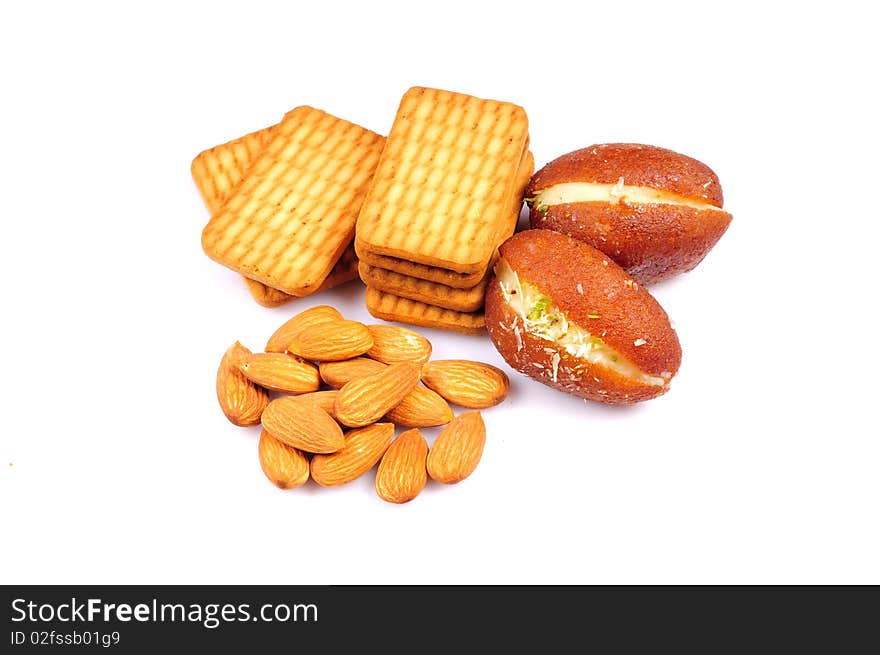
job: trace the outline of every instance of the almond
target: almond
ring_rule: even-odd
[[[333,362],[321,362],[319,366],[320,374],[325,383],[338,389],[353,380],[375,374],[385,369],[386,365],[380,362],[364,357],[357,357],[352,359]]]
[[[411,429],[400,434],[390,445],[381,459],[375,478],[375,488],[378,495],[384,500],[394,503],[405,503],[416,497],[424,487],[427,481],[426,461],[429,449],[426,440],[418,429]]]
[[[311,477],[319,484],[327,487],[340,485],[352,481],[372,468],[385,452],[394,437],[394,426],[390,423],[377,423],[366,427],[349,431],[346,435],[343,448],[337,452],[327,455],[317,455],[311,459]]]
[[[290,341],[299,331],[311,328],[324,322],[342,320],[343,316],[334,308],[326,305],[319,305],[304,311],[294,316],[278,328],[269,339],[265,348],[265,352],[285,352]]]
[[[302,452],[282,442],[274,437],[264,428],[261,433],[258,448],[259,458],[262,470],[270,481],[281,489],[288,489],[298,487],[304,484],[309,478],[309,460]]]
[[[427,471],[431,478],[439,482],[449,484],[458,482],[469,476],[479,463],[485,443],[485,426],[479,410],[461,414],[450,422],[438,435],[427,458]]]
[[[356,321],[344,320],[334,320],[320,323],[307,329],[298,331],[287,345],[287,351],[305,358],[322,361],[338,361],[353,358],[366,353],[373,345],[373,339],[365,325]]]
[[[393,423],[408,427],[426,427],[442,425],[448,423],[454,415],[447,402],[437,394],[429,389],[417,385],[400,403],[389,411],[386,418]],[[387,368],[386,364],[364,357],[360,357],[338,362],[322,362],[319,368],[322,379],[331,386],[340,388],[349,382],[381,372]],[[336,414],[328,409],[331,414]]]
[[[419,381],[420,367],[410,363],[399,363],[388,366],[378,373],[348,382],[340,389],[335,402],[335,416],[341,424],[351,427],[359,427],[368,425],[377,421],[389,411],[398,405],[413,389]]]
[[[423,336],[412,330],[398,326],[386,325],[369,325],[367,327],[373,339],[373,346],[365,353],[373,359],[388,364],[403,362],[413,362],[419,364],[423,364],[428,361],[432,351],[431,343]]]
[[[278,440],[306,452],[317,453],[332,453],[342,448],[344,444],[344,437],[341,429],[334,419],[314,402],[304,401],[296,397],[282,397],[271,401],[264,411],[262,417],[262,423],[265,429]]]
[[[335,401],[338,391],[332,390],[312,392],[297,396],[297,400],[309,401],[314,403],[329,414],[335,418]]]
[[[443,398],[433,391],[418,384],[401,402],[387,413],[386,418],[395,424],[408,427],[427,427],[443,425],[450,422],[454,418],[454,413],[449,405]]]
[[[238,366],[239,370],[251,381],[267,389],[294,394],[305,393],[318,390],[320,386],[320,376],[316,366],[284,353],[258,353],[247,356]]]
[[[505,399],[509,390],[509,380],[507,375],[496,367],[480,362],[465,360],[436,360],[427,363],[423,368],[422,381],[428,388],[432,389],[450,402],[468,408],[482,409],[496,405]]]
[[[268,396],[265,390],[256,386],[242,374],[238,368],[239,364],[251,355],[251,351],[236,341],[225,353],[218,368],[216,382],[216,393],[221,409],[230,422],[239,426],[251,426],[259,424],[261,415],[268,403]]]

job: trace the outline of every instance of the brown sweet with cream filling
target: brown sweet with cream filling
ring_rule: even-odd
[[[733,216],[722,209],[723,195],[717,175],[707,166],[696,160],[666,149],[638,144],[603,144],[578,150],[552,161],[534,175],[526,191],[530,206],[530,223],[533,228],[554,230],[584,241],[606,253],[641,284],[651,284],[692,269],[699,264],[728,228]]]
[[[623,404],[649,399],[665,393],[680,364],[682,348],[665,312],[652,296],[604,254],[581,241],[548,230],[529,230],[515,235],[501,246],[499,264],[487,291],[486,310],[487,329],[494,345],[512,367],[545,384],[588,399],[606,403]]]

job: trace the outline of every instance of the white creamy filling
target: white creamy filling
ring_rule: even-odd
[[[672,193],[644,186],[626,185],[622,176],[616,184],[584,183],[560,183],[537,192],[532,205],[536,207],[583,202],[603,202],[631,204],[666,204],[689,207],[701,210],[725,211],[705,201],[699,201]]]
[[[503,258],[498,260],[495,270],[503,297],[522,322],[524,330],[533,336],[549,341],[562,348],[571,356],[605,367],[619,374],[645,384],[660,386],[665,386],[671,376],[664,377],[649,375],[613,348],[607,345],[601,337],[593,335],[587,330],[569,320],[566,314],[535,286],[521,281],[518,275]],[[553,356],[553,378],[555,382],[559,361],[558,354]],[[517,325],[511,327],[516,330],[518,346],[522,347]]]

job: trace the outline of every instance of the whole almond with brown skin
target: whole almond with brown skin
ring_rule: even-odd
[[[285,353],[258,353],[249,355],[238,366],[239,370],[251,381],[267,389],[294,394],[306,393],[318,390],[321,382],[317,367]]]
[[[340,485],[352,481],[372,468],[385,452],[394,437],[394,426],[390,423],[376,423],[369,426],[349,431],[345,436],[344,447],[337,452],[327,455],[317,455],[311,459],[311,477],[319,484],[327,487]]]
[[[395,424],[408,427],[428,427],[446,424],[453,418],[454,414],[448,403],[436,393],[424,387],[417,385],[400,403],[389,411],[386,418]],[[350,381],[373,375],[386,369],[387,365],[364,356],[338,362],[322,362],[319,367],[322,379],[331,386],[340,388]],[[335,417],[334,411],[328,410]]]
[[[335,402],[335,415],[337,420],[344,425],[351,427],[359,427],[368,425],[377,421],[398,404],[412,391],[419,381],[420,366],[409,363],[400,363],[387,366],[384,370],[375,374],[350,381],[340,389]]]
[[[385,369],[386,365],[380,362],[364,357],[357,357],[351,359],[333,362],[321,362],[319,366],[320,375],[324,382],[333,387],[338,389],[353,380],[375,374]]]
[[[373,345],[373,338],[365,325],[356,321],[344,320],[337,320],[324,322],[316,326],[297,332],[287,345],[287,351],[305,358],[322,361],[338,361],[353,358],[366,353]]]
[[[427,442],[418,429],[411,429],[400,434],[390,445],[383,456],[377,470],[375,481],[376,492],[384,500],[394,503],[405,503],[416,497],[424,487],[427,481],[426,461],[429,450]]]
[[[481,409],[496,405],[505,399],[509,391],[509,380],[507,375],[498,368],[485,363],[466,360],[436,360],[427,363],[423,369],[422,382],[450,402],[468,408]]]
[[[315,403],[295,397],[281,397],[271,401],[264,411],[262,417],[262,425],[275,438],[302,451],[314,453],[334,453],[343,447],[344,441],[342,430],[335,420]]]
[[[412,330],[398,326],[386,325],[368,325],[367,327],[373,338],[373,345],[366,353],[369,358],[388,364],[403,362],[412,362],[423,365],[430,357],[432,350],[431,343],[423,336]]]
[[[302,452],[282,442],[274,437],[264,428],[261,432],[258,447],[259,458],[262,470],[270,481],[281,489],[288,489],[298,487],[304,484],[309,478],[309,460]]]
[[[449,405],[443,398],[433,391],[421,385],[416,385],[412,390],[401,402],[387,413],[386,419],[397,425],[408,427],[429,427],[443,425],[451,421],[454,417],[454,413]]]
[[[338,391],[335,389],[332,390],[320,391],[308,393],[297,396],[298,400],[313,402],[322,409],[335,418],[335,401]]]
[[[265,352],[285,352],[288,344],[297,333],[304,329],[310,329],[319,324],[330,321],[342,320],[343,316],[334,308],[326,305],[319,305],[304,311],[294,316],[278,328],[269,339],[265,348]]]
[[[219,404],[223,412],[229,421],[236,425],[245,427],[259,424],[261,416],[269,401],[265,390],[257,386],[245,377],[237,367],[246,358],[251,355],[251,351],[236,341],[225,353],[219,366],[216,379],[216,392]]]
[[[439,482],[449,484],[456,483],[468,477],[475,469],[481,458],[485,442],[485,426],[479,410],[461,414],[454,419],[439,433],[427,457],[427,471],[431,478]]]

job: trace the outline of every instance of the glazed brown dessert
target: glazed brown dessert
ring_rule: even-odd
[[[664,310],[650,294],[607,256],[582,241],[549,230],[528,230],[513,236],[501,245],[494,275],[487,290],[485,315],[488,333],[497,350],[513,368],[547,385],[584,398],[609,404],[625,404],[650,399],[665,393],[680,364],[681,352],[679,341]]]
[[[532,177],[526,191],[531,227],[552,230],[577,238],[604,252],[641,284],[651,284],[692,269],[699,264],[728,228],[733,216],[723,210],[722,190],[716,174],[704,163],[675,152],[654,146],[635,144],[596,145],[569,153],[549,163]]]

